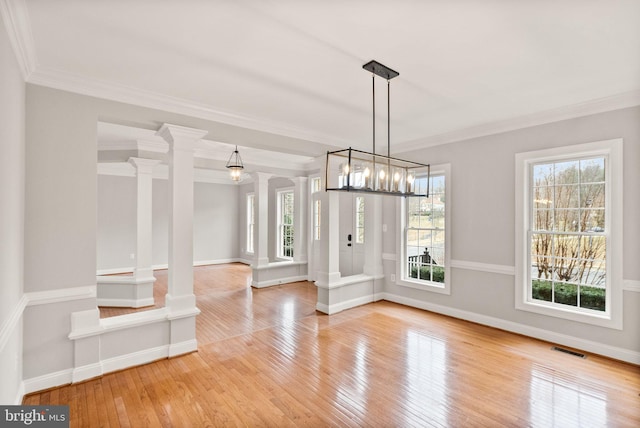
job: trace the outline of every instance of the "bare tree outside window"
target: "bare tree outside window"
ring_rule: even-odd
[[[534,299],[602,311],[605,309],[606,263],[607,238],[605,228],[606,203],[605,194],[605,158],[601,157],[537,164],[532,167],[533,188],[531,240],[532,276],[532,294]]]

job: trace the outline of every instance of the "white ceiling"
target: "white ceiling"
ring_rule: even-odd
[[[148,105],[162,103],[167,109],[254,129],[317,142],[319,147],[352,145],[366,150],[371,148],[371,76],[360,67],[372,58],[400,72],[400,76],[391,81],[391,130],[392,152],[468,136],[566,117],[587,111],[612,109],[640,103],[640,0],[399,0],[391,1],[369,0],[185,0],[114,0],[0,0],[9,6],[2,13],[11,16],[25,60],[27,81]],[[386,84],[377,78],[379,146],[386,146]]]

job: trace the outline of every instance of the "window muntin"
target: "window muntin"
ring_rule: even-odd
[[[311,193],[315,193],[321,191],[322,189],[322,182],[320,177],[315,177],[311,178]]]
[[[364,220],[365,212],[365,204],[364,197],[360,196],[356,196],[355,201],[356,206],[355,213],[355,244],[364,244],[365,234],[365,224]]]
[[[623,311],[622,289],[623,227],[622,209],[623,183],[623,139],[609,140],[547,149],[516,154],[516,233],[515,237],[516,265],[515,307],[520,310],[609,328],[622,329]],[[602,287],[598,290],[584,289],[568,285],[553,298],[548,295],[555,291],[547,284],[542,296],[537,290],[534,299],[533,280],[541,278],[545,281],[544,262],[549,265],[547,276],[556,282],[577,283],[586,287],[600,288],[604,284],[604,311],[592,308],[588,300],[593,299],[591,291],[602,293]],[[578,161],[584,171],[602,162],[604,158],[604,168],[599,175],[604,179],[593,178],[579,181],[562,175]],[[535,249],[535,234],[550,233],[554,238],[546,241],[553,249]],[[557,191],[565,195],[563,206],[552,207],[553,195]],[[590,265],[592,258],[594,263],[588,275],[585,268],[580,279],[579,265],[587,260]],[[552,258],[541,262],[541,273],[537,272],[538,256]],[[604,254],[595,245],[595,236],[606,249]],[[553,173],[553,181],[544,182],[539,180]],[[602,271],[603,262],[605,277],[597,278]],[[604,190],[604,204],[599,198]],[[584,255],[588,249],[593,255]],[[538,245],[545,242],[539,237]],[[593,196],[593,200],[585,204]]]
[[[561,305],[602,312],[606,310],[607,245],[606,216],[606,189],[607,162],[604,156],[536,162],[530,165],[531,185],[529,190],[531,210],[529,248],[531,259],[530,284],[531,300],[547,302],[552,305]]]
[[[405,198],[405,211],[406,215],[404,232],[405,256],[404,279],[409,281],[434,285],[433,283],[445,284],[446,224],[445,207],[446,197],[445,174],[433,174],[429,179],[430,197],[411,197]],[[427,177],[417,176],[415,182],[416,192],[421,193],[426,191]]]
[[[277,193],[278,197],[278,257],[287,258],[293,258],[294,226],[294,192],[290,190],[285,191],[281,191]]]
[[[246,242],[247,249],[247,253],[254,253],[254,236],[255,214],[255,194],[248,194],[247,197],[247,244]]]

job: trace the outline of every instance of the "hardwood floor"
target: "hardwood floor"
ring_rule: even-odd
[[[494,329],[387,302],[369,304],[330,316],[315,312],[316,289],[311,283],[303,282],[263,289],[252,289],[246,284],[251,274],[246,266],[235,264],[196,268],[195,294],[202,313],[197,319],[198,352],[106,375],[97,379],[26,396],[24,404],[70,404],[71,426],[140,427],[145,426],[242,426],[285,427],[289,426],[400,427],[421,426],[446,427],[554,427],[640,427],[640,367],[592,355],[584,359],[551,350],[551,344]]]

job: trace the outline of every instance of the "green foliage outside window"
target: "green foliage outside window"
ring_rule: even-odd
[[[578,306],[578,291],[579,289],[580,307],[601,311],[605,311],[606,296],[606,292],[604,288],[584,286],[580,286],[575,284],[555,282],[543,280],[532,280],[532,295],[533,299],[552,302],[555,293],[555,303],[563,304],[573,306]]]

